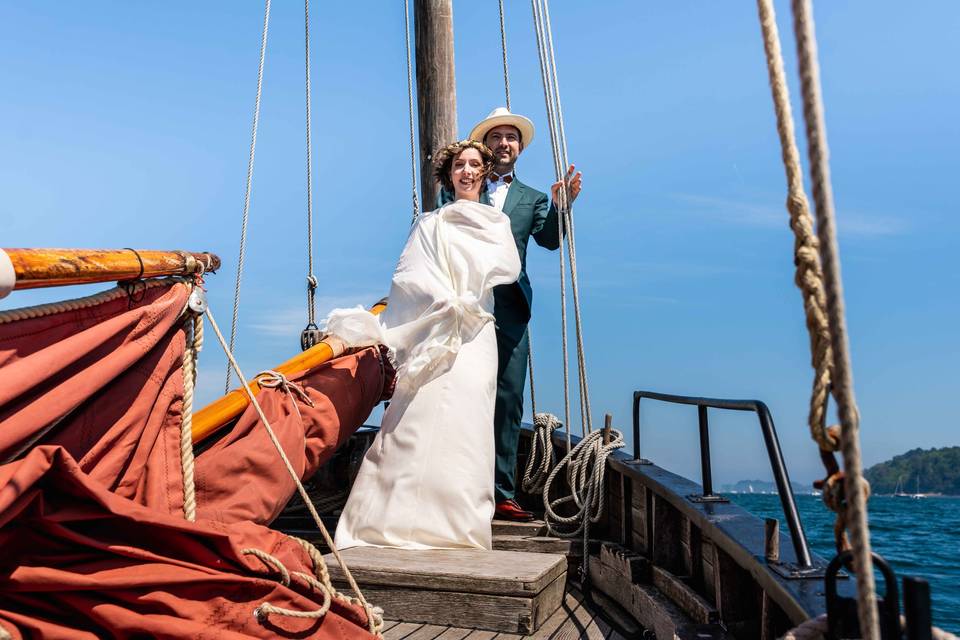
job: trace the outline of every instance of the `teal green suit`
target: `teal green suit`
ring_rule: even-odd
[[[498,373],[494,423],[496,450],[495,489],[497,502],[513,498],[516,490],[516,469],[517,451],[523,408],[523,395],[529,350],[528,323],[531,315],[533,292],[526,270],[526,254],[529,239],[531,235],[539,246],[552,250],[559,248],[559,219],[556,208],[546,195],[514,179],[510,185],[502,211],[509,217],[521,264],[520,276],[515,283],[494,288],[496,331],[498,346]],[[452,194],[443,189],[438,196],[438,207],[453,200]],[[491,204],[485,190],[481,195],[481,203]]]

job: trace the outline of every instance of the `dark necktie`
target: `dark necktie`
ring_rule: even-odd
[[[497,182],[501,181],[509,185],[512,181],[514,177],[510,174],[505,175],[501,176],[495,173],[491,173],[490,180],[493,182]]]

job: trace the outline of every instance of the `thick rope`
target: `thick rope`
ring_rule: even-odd
[[[531,494],[541,490],[552,469],[555,457],[552,441],[553,432],[560,426],[559,420],[550,413],[534,414],[534,428],[531,440],[531,447],[521,484],[524,491]]]
[[[811,363],[815,371],[808,415],[808,423],[812,437],[823,451],[836,451],[839,447],[839,440],[828,432],[826,425],[826,409],[830,390],[833,354],[830,342],[830,328],[827,320],[826,299],[819,255],[819,242],[814,232],[813,223],[803,185],[802,169],[795,137],[794,123],[775,14],[772,0],[757,0],[766,56],[766,60],[788,188],[787,207],[794,236],[795,285],[801,290],[810,342]]]
[[[184,328],[187,335],[187,343],[184,353],[182,369],[184,389],[182,407],[180,442],[180,455],[183,484],[184,502],[183,509],[185,520],[196,521],[195,465],[192,432],[193,405],[197,372],[197,363],[198,355],[202,348],[203,337],[202,326],[202,315],[187,310],[188,316]]]
[[[505,27],[504,0],[499,0],[499,21],[501,41],[502,56],[504,80],[505,98],[507,111],[511,111],[511,103],[509,79],[509,73]]]
[[[262,90],[263,73],[267,40],[271,0],[266,0],[262,32],[257,81],[257,87],[248,161],[238,260],[229,346],[230,351],[234,351],[238,324],[240,292],[245,252],[255,154]],[[229,393],[231,382],[231,369],[228,364],[226,375],[224,394]]]
[[[865,640],[878,640],[880,636],[871,552],[870,535],[867,522],[867,509],[859,444],[859,416],[853,386],[852,371],[846,327],[843,293],[829,168],[827,139],[820,85],[814,22],[810,0],[791,0],[805,119],[813,199],[817,218],[817,226],[834,360],[832,386],[841,425],[841,449],[844,461],[846,512],[856,569],[859,622]]]
[[[309,0],[304,0],[305,30],[305,93],[306,127],[306,176],[307,198],[307,255],[308,259],[307,296],[308,327],[315,326],[315,296],[318,282],[314,273],[313,250],[312,170],[311,101],[311,92],[309,10]]]
[[[290,586],[292,577],[296,577],[323,595],[323,602],[319,608],[307,611],[301,611],[275,606],[268,602],[263,602],[253,611],[258,620],[264,621],[272,614],[304,619],[318,619],[324,616],[329,610],[332,600],[331,592],[333,589],[329,582],[325,583],[303,572],[290,572],[279,559],[261,550],[254,548],[245,548],[240,551],[245,555],[253,555],[280,574],[283,586]]]
[[[292,465],[253,392],[245,382],[242,386],[259,417],[270,439],[279,455],[296,487],[304,503],[327,544],[337,560],[351,589],[357,594],[357,601],[366,613],[368,621],[368,627],[371,633],[377,634],[382,621],[363,596],[357,583],[338,550],[298,475]],[[236,373],[240,380],[246,380],[234,356],[230,350],[216,322],[209,305],[206,312],[212,328],[232,368]],[[292,398],[292,402],[297,402]]]
[[[612,452],[624,446],[623,436],[618,430],[610,429],[610,443],[603,444],[604,430],[597,430],[587,435],[554,467],[543,487],[543,498],[548,534],[566,538],[582,536],[583,548],[581,578],[586,581],[589,571],[589,524],[598,522],[603,513],[605,500],[604,480],[607,466],[606,460]],[[552,485],[564,467],[568,469],[567,476],[572,494],[551,501],[549,497]],[[561,516],[555,511],[559,506],[572,501],[578,510],[571,516]]]
[[[63,312],[91,308],[110,301],[130,295],[130,284],[122,284],[113,288],[88,296],[63,301],[59,301],[14,309],[0,310],[0,324],[14,322],[43,317]],[[137,281],[137,287],[141,286],[147,289],[159,286],[172,286],[178,283],[185,283],[185,279],[178,277],[171,277]]]
[[[0,625],[0,640],[13,640],[13,635],[3,626],[5,625]]]
[[[409,10],[409,0],[404,0],[407,77],[408,99],[408,113],[410,148],[411,177],[412,217],[412,223],[420,216],[420,206],[417,187],[416,145],[414,124],[413,89],[410,27]]]

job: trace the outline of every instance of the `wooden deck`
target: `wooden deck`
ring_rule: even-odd
[[[525,636],[508,633],[501,633],[464,628],[394,621],[385,621],[384,640],[574,640],[578,639],[601,640],[627,640],[587,605],[579,591],[571,587],[565,595],[564,603],[534,634]]]

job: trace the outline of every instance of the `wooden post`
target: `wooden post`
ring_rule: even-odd
[[[780,548],[779,521],[775,518],[765,518],[765,556],[767,561],[771,563],[779,562],[780,558]]]
[[[417,92],[419,127],[421,186],[423,209],[428,211],[434,208],[439,188],[434,179],[432,161],[434,152],[439,148],[457,140],[456,97],[453,30],[453,15],[452,0],[415,0],[414,4]]]
[[[605,423],[602,437],[604,447],[609,444],[611,439],[612,419],[612,415],[608,413],[609,414],[605,414]]]

